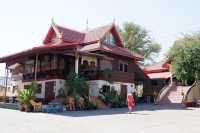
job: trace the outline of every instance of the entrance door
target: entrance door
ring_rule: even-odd
[[[52,82],[46,82],[45,85],[45,102],[50,102],[55,99],[55,95],[54,88],[55,81],[50,81]]]
[[[127,95],[127,85],[121,85],[121,95],[124,103],[126,103]]]

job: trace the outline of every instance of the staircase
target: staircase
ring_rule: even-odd
[[[160,99],[159,104],[169,104],[167,105],[172,104],[170,105],[175,104],[173,105],[177,104],[175,105],[180,104],[182,104],[183,97],[182,93],[186,94],[186,93],[190,87],[191,86],[178,86],[172,85],[169,90],[169,88],[168,87],[168,92],[164,95],[162,99]]]

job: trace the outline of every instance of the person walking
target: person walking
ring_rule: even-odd
[[[132,94],[130,92],[127,97],[127,101],[129,113],[131,113],[134,105],[134,99]]]

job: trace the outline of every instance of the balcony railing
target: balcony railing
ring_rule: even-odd
[[[82,71],[81,70],[80,75],[84,77],[88,80],[94,80],[99,78],[101,74],[101,71],[99,70],[85,70],[87,71]]]
[[[19,73],[20,74],[13,75],[11,76],[11,80],[14,81],[21,81],[23,78],[23,74]]]
[[[37,79],[47,79],[53,77],[60,77],[64,78],[65,74],[65,72],[66,71],[57,69],[55,70],[51,70],[45,71],[37,72]],[[35,76],[35,73],[26,73],[28,74],[23,74],[23,81],[30,80],[34,80]]]

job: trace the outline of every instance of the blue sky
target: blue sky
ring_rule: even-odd
[[[187,33],[195,32],[200,30],[200,7],[199,9],[200,1],[198,0],[97,0],[31,0],[19,0],[15,1],[7,0],[0,0],[0,36],[1,40],[0,47],[0,56],[4,56],[16,52],[35,46],[42,44],[43,39],[51,23],[51,18],[53,17],[56,23],[62,25],[80,30],[84,30],[86,26],[86,20],[88,19],[90,28],[113,22],[114,18],[117,25],[121,25],[125,21],[133,22],[142,26],[148,30],[153,38],[162,45],[162,51],[160,57],[164,54],[173,43],[174,40],[182,35],[182,34]],[[0,75],[4,74],[4,65],[0,65]]]

